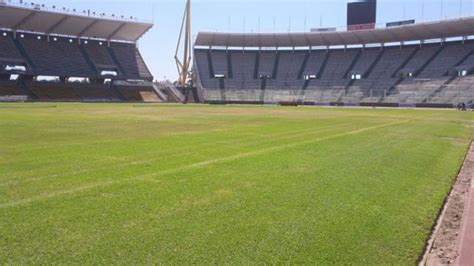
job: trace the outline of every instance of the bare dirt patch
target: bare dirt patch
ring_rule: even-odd
[[[462,226],[463,216],[465,209],[466,202],[468,198],[470,190],[470,185],[474,180],[472,180],[472,174],[474,171],[474,142],[472,142],[470,148],[456,182],[450,194],[447,199],[432,236],[428,243],[426,252],[420,265],[445,265],[454,264],[459,255],[459,237],[462,230]]]

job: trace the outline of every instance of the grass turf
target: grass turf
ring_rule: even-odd
[[[443,201],[451,187],[474,133],[474,114],[440,110],[336,109],[259,107],[164,106],[115,104],[58,104],[55,108],[48,104],[0,104],[0,264],[42,264],[231,263],[235,264],[262,263],[414,264],[420,256]]]

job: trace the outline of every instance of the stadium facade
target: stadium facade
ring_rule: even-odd
[[[474,42],[470,39],[474,34],[474,18],[462,18],[458,19],[357,31],[315,32],[270,34],[216,33],[202,32],[198,34],[195,44],[195,69],[198,79],[197,83],[202,92],[205,101],[211,103],[272,104],[341,105],[381,106],[451,107],[461,103],[473,106],[474,95]]]
[[[152,23],[140,22],[133,18],[115,17],[107,17],[103,14],[96,14],[89,11],[78,12],[69,10],[59,10],[48,9],[42,5],[34,5],[27,3],[19,4],[3,1],[0,5],[0,99],[4,101],[26,100],[31,101],[108,101],[115,102],[128,101],[139,102],[146,101],[153,102],[161,100],[159,92],[155,90],[152,83],[153,78],[137,47],[137,42],[153,25]]]

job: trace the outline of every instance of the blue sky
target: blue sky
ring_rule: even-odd
[[[341,27],[345,25],[346,19],[346,5],[349,0],[202,0],[193,0],[193,37],[200,31],[265,32],[295,32],[308,31],[313,27]],[[154,21],[155,27],[140,40],[139,45],[141,51],[155,78],[160,80],[166,78],[173,80],[177,77],[175,64],[173,58],[184,8],[185,0],[66,0],[45,0],[37,1],[49,6],[53,5],[81,10],[88,9],[101,13],[132,16],[145,20]],[[429,21],[462,16],[474,15],[474,0],[378,0],[378,9],[377,22],[382,23],[406,19],[415,19],[419,22],[423,20]]]

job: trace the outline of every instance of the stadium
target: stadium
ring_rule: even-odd
[[[174,57],[178,69],[177,81],[159,80],[151,57],[148,49],[144,54],[139,42],[153,33],[154,22],[89,10],[70,9],[22,1],[0,0],[0,264],[239,264],[474,265],[474,16],[461,16],[430,21],[402,20],[379,25],[376,0],[347,1],[347,24],[342,28],[317,28],[304,32],[226,32],[198,29],[193,36],[190,0],[178,4],[185,7],[184,17],[175,17],[182,24]],[[164,52],[157,47],[152,54]]]

